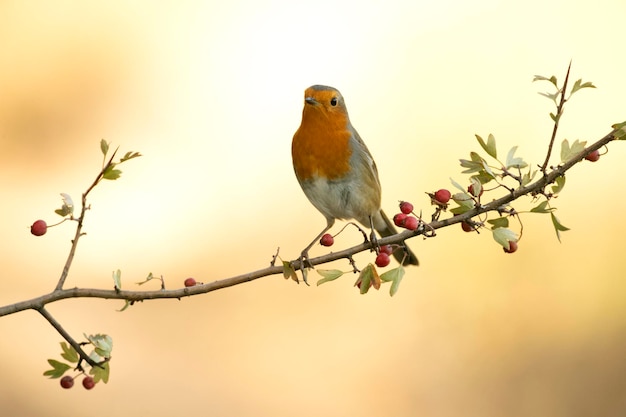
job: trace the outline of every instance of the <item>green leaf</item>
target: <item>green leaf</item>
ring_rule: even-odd
[[[129,300],[125,300],[125,304],[124,305],[121,309],[117,310],[118,312],[122,312],[126,310],[126,309],[132,305],[130,301]]]
[[[62,357],[71,363],[77,363],[79,359],[79,355],[78,354],[73,347],[68,344],[65,342],[61,342],[61,346],[63,351],[61,355]]]
[[[114,180],[118,179],[121,175],[122,171],[113,168],[117,165],[114,163],[110,163],[106,168],[103,173],[103,178],[109,180]]]
[[[73,214],[74,206],[74,204],[71,198],[72,197],[65,193],[60,193],[60,194],[62,198],[62,207],[59,209],[55,210],[55,213],[63,217]]]
[[[570,229],[561,224],[557,217],[552,212],[550,213],[552,222],[558,239],[560,243],[561,241],[560,236],[560,232],[562,231],[566,231],[570,230]]]
[[[619,140],[623,140],[626,139],[626,121],[624,122],[612,125],[612,128],[617,131],[614,134],[615,139]]]
[[[577,155],[584,150],[586,145],[586,141],[575,140],[570,147],[570,145],[567,139],[564,139],[561,146],[561,161],[566,162]]]
[[[582,82],[582,79],[578,79],[574,84],[570,93],[570,95],[583,88],[597,88],[590,82]]]
[[[501,228],[507,228],[509,225],[509,221],[507,217],[502,217],[494,219],[488,220],[487,221],[488,223],[492,225],[492,229]]]
[[[101,139],[100,145],[100,149],[105,157],[108,152],[109,148],[109,143],[107,142],[103,139]]]
[[[539,92],[538,94],[545,97],[549,98],[551,101],[556,102],[559,94],[558,92],[554,93],[545,93]],[[553,116],[551,113],[551,117]]]
[[[65,363],[52,359],[48,359],[48,363],[52,366],[52,369],[48,370],[43,373],[44,376],[48,376],[51,378],[59,378],[64,375],[67,370],[71,369],[71,366]]]
[[[555,184],[551,186],[553,194],[557,194],[562,190],[564,186],[566,181],[565,176],[560,176],[555,179]]]
[[[552,83],[555,87],[558,87],[557,83],[557,79],[555,76],[551,76],[550,78],[544,76],[536,75],[535,75],[533,79],[533,82],[540,81],[548,81]]]
[[[391,282],[390,292],[390,296],[393,296],[397,291],[399,287],[401,281],[405,273],[404,267],[400,266],[387,271],[380,276],[381,281],[387,282]]]
[[[456,215],[464,213],[474,208],[476,204],[474,200],[467,192],[463,191],[464,192],[452,194],[452,199],[460,206],[451,209],[450,212]]]
[[[316,269],[317,273],[323,277],[322,279],[318,280],[316,285],[318,286],[324,283],[328,282],[333,281],[342,276],[344,273],[343,271],[334,269],[329,270],[323,269]]]
[[[142,285],[154,279],[160,279],[156,277],[150,272],[144,281],[138,282],[135,283],[138,285]]]
[[[111,351],[113,346],[113,342],[111,337],[107,335],[103,334],[97,334],[95,335],[90,335],[85,337],[94,345],[94,352],[98,355],[104,358],[109,358],[111,355]]]
[[[487,141],[487,142],[484,141],[481,136],[477,135],[475,135],[478,141],[481,146],[489,155],[495,159],[497,159],[497,151],[496,147],[495,138],[492,134],[489,134]]]
[[[461,192],[465,192],[467,190],[464,187],[451,178],[450,179],[450,180],[453,186],[460,190]]]
[[[114,287],[116,291],[117,291],[121,290],[122,286],[121,283],[121,270],[119,269],[117,270],[112,272],[112,276],[114,283]]]
[[[555,209],[553,208],[548,207],[549,202],[547,200],[542,202],[538,205],[534,207],[530,210],[530,212],[535,213],[549,213]]]
[[[109,380],[110,371],[110,367],[109,362],[105,362],[107,363],[102,364],[102,369],[98,366],[91,368],[89,373],[93,376],[95,384],[101,381],[106,384]]]
[[[283,275],[285,279],[291,278],[293,280],[298,283],[299,283],[299,278],[298,280],[297,274],[295,270],[292,266],[290,262],[286,261],[282,261],[283,269]]]
[[[139,152],[135,152],[129,151],[120,159],[119,163],[121,163],[134,158],[142,156]]]
[[[520,157],[515,157],[514,155],[518,147],[519,146],[513,146],[509,151],[507,155],[506,162],[506,168],[519,168],[519,169],[527,167],[529,165]]]
[[[522,186],[525,186],[531,183],[535,176],[537,172],[537,170],[528,169],[530,170],[528,172],[523,174],[522,179]]]
[[[372,270],[373,270],[372,264],[370,263],[360,272],[359,277],[357,281],[360,290],[360,294],[366,294],[369,290],[369,289],[372,284],[373,274]]]
[[[492,229],[493,239],[503,247],[508,250],[510,241],[516,241],[519,239],[513,230],[503,227]]]
[[[106,384],[108,383],[110,372],[110,367],[109,362],[105,362],[99,366],[91,367],[89,373],[93,376],[95,384],[101,381]]]

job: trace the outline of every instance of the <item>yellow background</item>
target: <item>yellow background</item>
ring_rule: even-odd
[[[299,125],[304,88],[317,83],[338,87],[346,99],[352,121],[375,157],[381,174],[385,210],[393,215],[398,199],[409,200],[428,217],[432,210],[425,192],[450,187],[449,177],[466,182],[457,161],[479,147],[472,135],[494,133],[502,155],[514,144],[531,164],[542,163],[551,129],[551,103],[537,94],[550,86],[530,83],[534,74],[563,76],[572,58],[572,79],[592,80],[599,88],[578,93],[567,107],[558,139],[595,141],[626,118],[624,64],[626,6],[622,0],[572,1],[329,1],[305,2],[271,0],[216,2],[143,2],[5,1],[0,4],[0,179],[2,231],[0,305],[34,297],[53,290],[69,249],[74,226],[66,223],[38,239],[29,234],[29,225],[39,217],[54,223],[62,191],[78,202],[100,167],[99,139],[146,155],[121,166],[123,177],[94,190],[85,230],[66,286],[112,288],[111,270],[121,268],[124,288],[131,289],[150,272],[165,276],[167,288],[180,287],[187,276],[207,282],[266,267],[278,245],[284,258],[293,259],[325,223],[323,217],[308,203],[293,175],[290,158],[291,137]],[[138,416],[205,415],[228,416],[617,416],[626,414],[626,332],[623,177],[623,143],[613,143],[597,163],[584,162],[569,172],[564,192],[555,202],[560,220],[570,228],[559,245],[546,215],[523,215],[524,233],[517,254],[505,256],[487,232],[469,235],[456,226],[440,231],[435,239],[410,241],[423,265],[408,271],[397,295],[390,299],[387,288],[360,296],[351,275],[320,287],[299,285],[276,276],[190,299],[144,302],[118,314],[121,302],[101,300],[67,300],[48,307],[74,336],[102,332],[114,337],[111,381],[88,392],[78,386],[68,392],[42,376],[48,358],[58,357],[61,337],[33,311],[0,318],[0,411],[7,416]],[[338,237],[335,249],[353,245],[360,237],[351,231]],[[367,254],[358,258],[362,266],[373,258]]]

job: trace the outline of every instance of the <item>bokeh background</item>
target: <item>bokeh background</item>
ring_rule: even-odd
[[[592,80],[599,88],[578,93],[567,107],[558,139],[596,141],[610,130],[610,124],[626,120],[624,58],[626,4],[621,0],[571,1],[332,1],[304,2],[271,0],[218,2],[4,1],[0,3],[0,212],[2,223],[0,302],[1,306],[51,292],[61,271],[74,232],[71,223],[51,230],[42,238],[31,237],[28,227],[38,217],[54,223],[62,191],[77,201],[100,168],[99,140],[105,138],[123,151],[139,151],[145,156],[122,165],[122,179],[104,183],[93,192],[85,230],[66,286],[112,288],[111,271],[121,269],[124,288],[132,288],[150,272],[164,276],[169,288],[180,287],[187,276],[206,282],[266,267],[278,246],[283,257],[293,259],[325,222],[305,198],[293,175],[290,158],[291,137],[299,125],[304,88],[317,83],[335,86],[345,95],[352,120],[377,160],[384,191],[384,208],[392,214],[399,199],[409,200],[426,214],[432,212],[425,192],[451,187],[449,177],[466,182],[457,161],[478,147],[473,135],[494,133],[503,154],[514,144],[529,162],[542,163],[551,129],[552,103],[536,94],[549,86],[530,82],[535,74],[563,76],[572,59],[572,79]],[[623,255],[624,219],[624,144],[613,142],[598,163],[582,163],[569,172],[564,193],[555,201],[561,221],[571,228],[558,243],[547,215],[524,215],[524,235],[517,254],[505,255],[488,233],[468,234],[456,226],[440,231],[435,239],[410,241],[423,265],[408,271],[398,294],[391,299],[387,288],[359,296],[352,275],[320,287],[299,285],[276,276],[190,299],[144,302],[119,314],[120,301],[67,300],[48,307],[76,338],[83,333],[108,333],[114,340],[111,381],[88,392],[78,385],[67,392],[42,375],[48,358],[59,357],[61,337],[34,311],[0,318],[0,409],[5,416],[131,416],[212,415],[235,416],[626,416],[626,259]],[[359,235],[350,231],[337,238],[337,249],[357,243]],[[363,265],[372,255],[357,258]]]

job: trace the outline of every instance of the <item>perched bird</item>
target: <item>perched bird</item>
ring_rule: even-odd
[[[295,174],[302,189],[309,200],[326,217],[327,225],[320,233],[301,253],[301,260],[308,258],[308,251],[333,225],[336,219],[354,219],[366,227],[372,229],[370,239],[376,244],[375,230],[383,237],[390,236],[396,233],[394,225],[381,209],[381,187],[375,162],[365,144],[350,122],[344,99],[338,90],[330,86],[315,85],[306,89],[304,106],[301,124],[292,140],[292,157]],[[403,250],[397,250],[393,253],[395,258],[406,265],[418,265],[418,259],[405,244]]]

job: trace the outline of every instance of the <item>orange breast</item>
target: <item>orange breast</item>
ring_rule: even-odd
[[[346,116],[332,115],[335,117],[326,117],[313,109],[308,112],[305,108],[301,126],[295,134],[292,143],[292,155],[294,168],[296,175],[301,182],[316,177],[331,179],[337,179],[346,175],[350,169],[350,159],[352,152],[349,141],[352,133],[347,128],[349,122]]]

